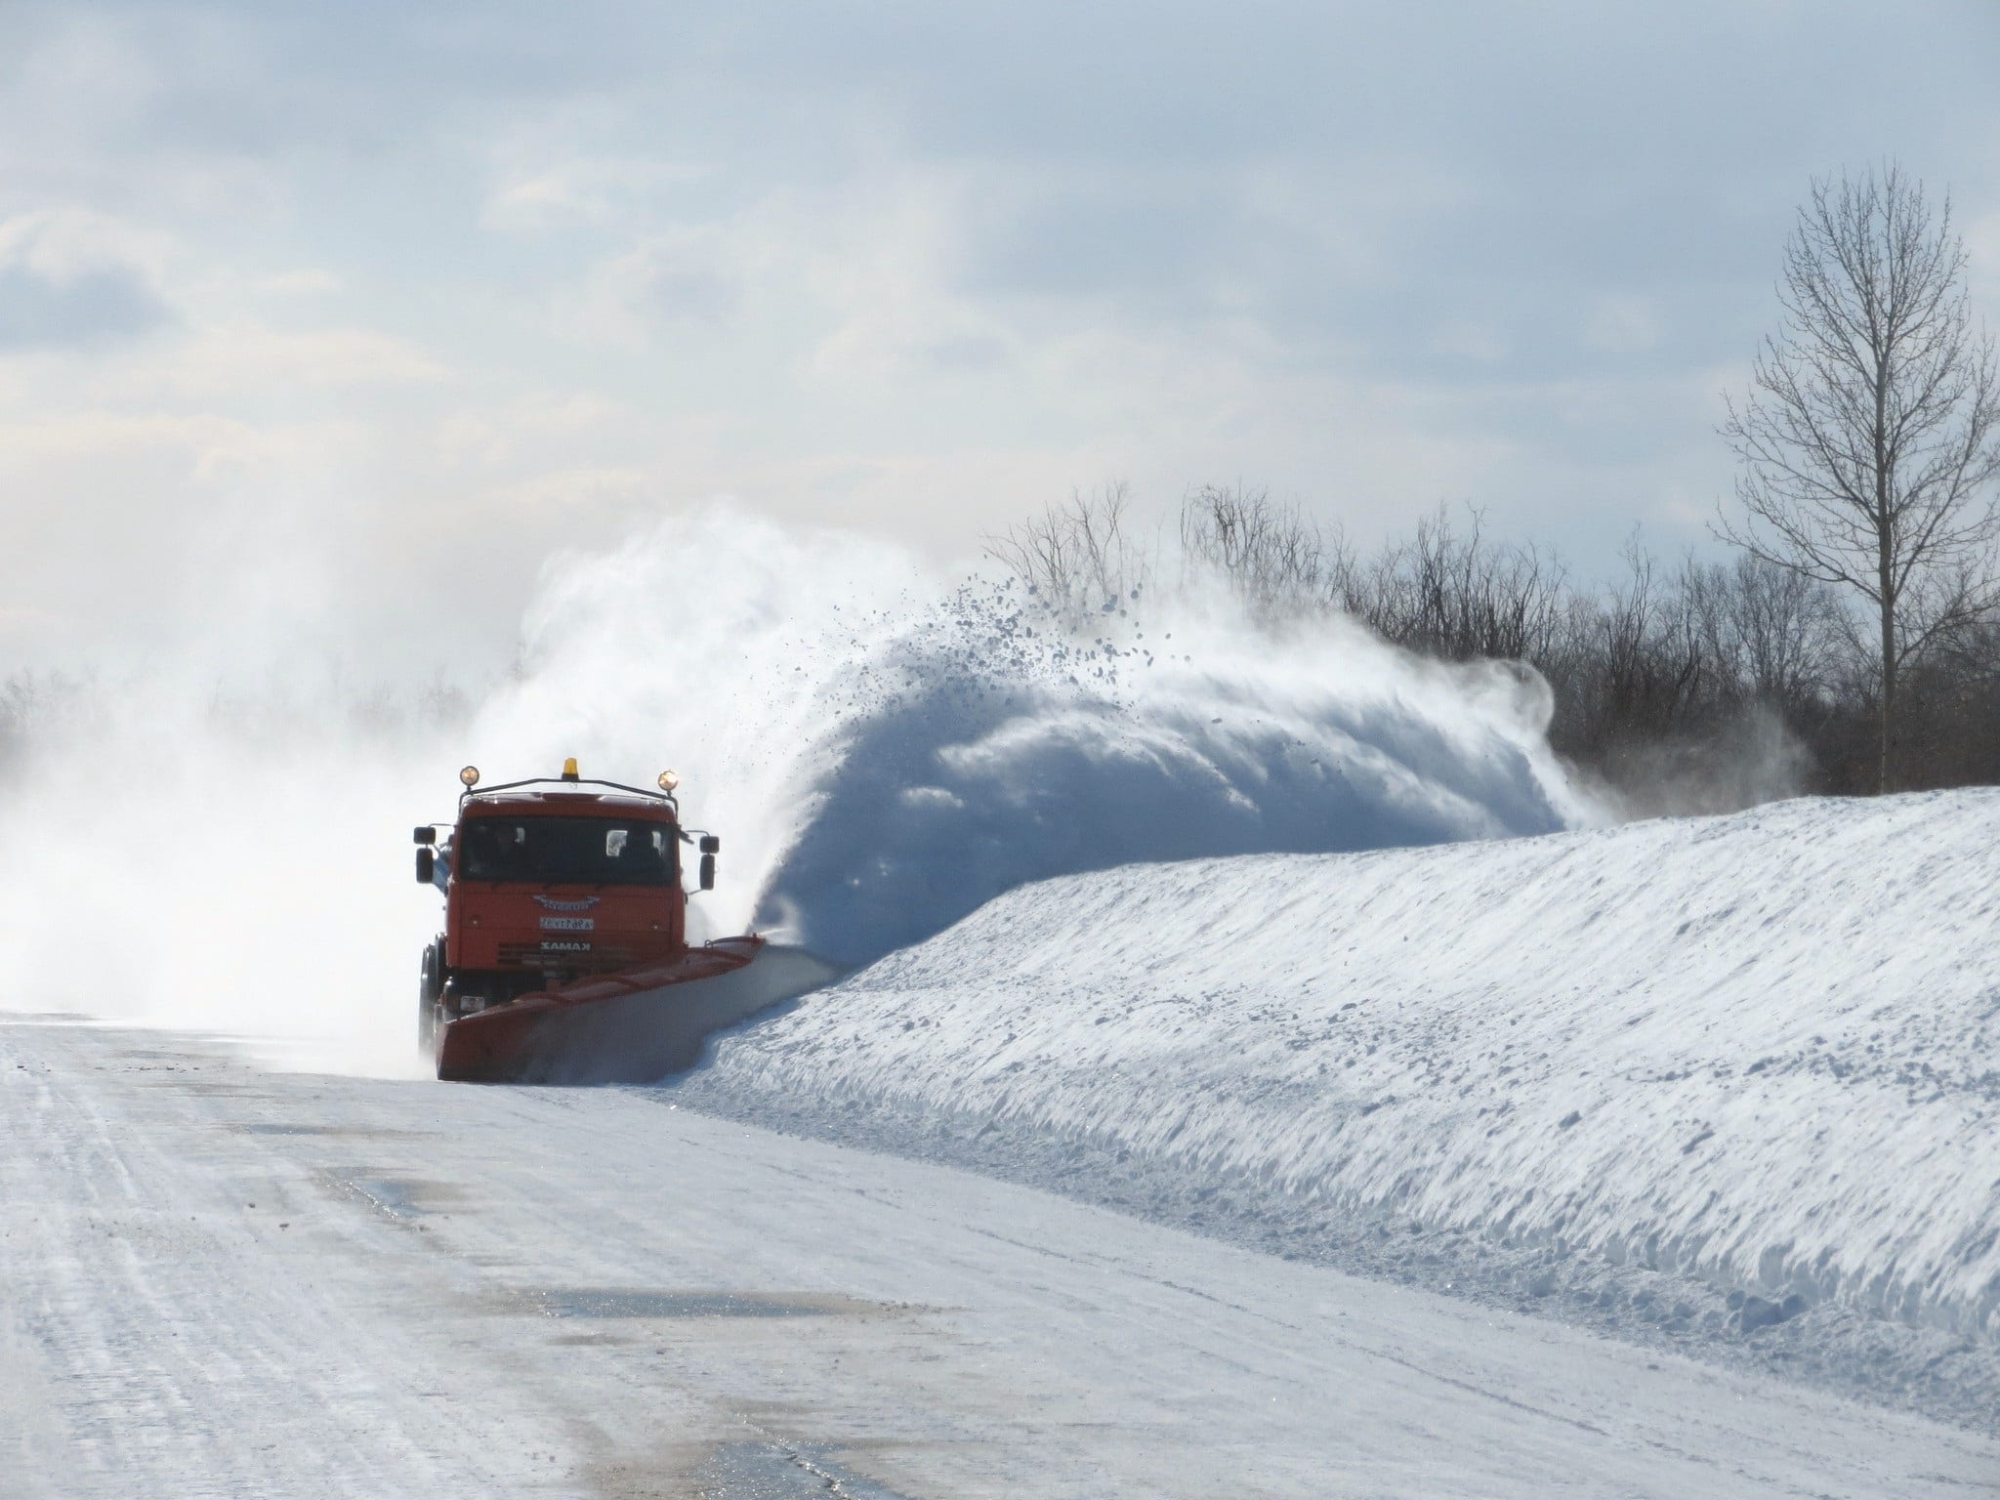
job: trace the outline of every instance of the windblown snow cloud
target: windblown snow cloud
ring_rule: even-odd
[[[1249,628],[1223,598],[1114,599],[1080,636],[1055,627],[1015,589],[983,583],[944,589],[907,557],[851,537],[790,533],[718,507],[655,531],[613,555],[573,559],[555,570],[532,622],[527,677],[490,707],[477,730],[538,764],[578,751],[614,765],[676,760],[692,817],[725,832],[727,881],[708,910],[724,930],[755,920],[842,962],[862,962],[937,931],[1005,889],[1050,875],[1126,863],[1245,852],[1352,849],[1551,831],[1592,817],[1546,748],[1547,689],[1532,674],[1494,664],[1456,669],[1421,663],[1342,623],[1306,636],[1274,637]]]
[[[1451,673],[1420,665],[1344,626],[1316,639],[1274,640],[1170,602],[1152,612],[1153,630],[1085,643],[1040,634],[1016,596],[963,597],[929,629],[900,640],[874,665],[890,685],[881,703],[844,727],[837,764],[814,784],[810,814],[764,892],[761,913],[795,928],[800,941],[834,959],[857,963],[925,937],[1011,887],[1059,873],[1228,853],[1370,848],[1551,831],[1584,815],[1540,740],[1535,689],[1497,666]]]
[[[435,893],[410,880],[408,827],[451,817],[458,765],[472,760],[493,779],[550,773],[575,754],[590,774],[646,785],[667,765],[680,771],[685,820],[723,837],[721,885],[695,901],[697,928],[732,933],[756,922],[853,964],[930,935],[1021,881],[1128,862],[1250,851],[1348,849],[1545,831],[1590,818],[1545,746],[1539,682],[1500,671],[1428,668],[1349,629],[1293,641],[1254,634],[1218,601],[1116,602],[1083,637],[1052,629],[1012,591],[983,581],[949,586],[901,551],[852,534],[790,530],[721,504],[661,523],[616,549],[555,560],[526,622],[518,671],[476,705],[380,692],[286,636],[285,601],[258,589],[219,595],[206,643],[187,643],[147,671],[0,702],[19,721],[0,773],[0,1001],[289,1038],[320,1066],[393,1071],[410,1066],[416,958],[438,921]]]

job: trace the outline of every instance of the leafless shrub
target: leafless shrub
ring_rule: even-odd
[[[1838,601],[1827,585],[1747,553],[1729,565],[1688,562],[1681,583],[1719,669],[1756,699],[1789,712],[1823,698],[1835,676],[1849,632]]]
[[[1351,592],[1358,613],[1386,639],[1424,653],[1457,662],[1480,658],[1534,660],[1549,653],[1563,625],[1565,606],[1564,569],[1531,546],[1493,545],[1484,538],[1480,513],[1472,512],[1468,528],[1461,534],[1443,508],[1419,522],[1411,542],[1391,544],[1368,572],[1366,583]]]
[[[1185,498],[1179,522],[1183,559],[1221,577],[1245,601],[1254,617],[1265,622],[1306,617],[1336,609],[1356,613],[1358,580],[1354,556],[1338,527],[1325,528],[1303,516],[1296,505],[1272,502],[1267,491],[1238,485],[1231,487],[1207,485]]]
[[[1131,498],[1125,482],[1115,482],[1088,496],[1074,491],[1067,502],[1049,505],[1042,514],[1017,524],[1001,535],[985,538],[984,551],[1018,577],[1038,603],[1068,627],[1075,628],[1091,616],[1115,610],[1139,595],[1151,581],[1151,565],[1127,532]]]

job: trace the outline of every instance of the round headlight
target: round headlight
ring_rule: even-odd
[[[661,772],[657,779],[657,783],[663,792],[672,793],[677,786],[679,779],[675,771],[669,769]]]
[[[480,779],[480,774],[477,767],[472,765],[467,765],[459,772],[459,778],[462,784],[468,789],[477,784]]]

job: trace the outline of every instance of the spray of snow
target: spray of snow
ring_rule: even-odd
[[[755,921],[840,962],[860,963],[937,931],[1002,891],[1036,878],[1127,863],[1244,852],[1355,849],[1549,831],[1590,818],[1546,748],[1547,692],[1537,677],[1496,663],[1456,669],[1420,663],[1343,624],[1281,640],[1250,629],[1223,598],[1111,599],[1090,639],[1053,629],[1009,586],[969,585],[940,593],[909,560],[849,537],[798,538],[722,511],[636,541],[613,557],[573,558],[557,568],[530,624],[528,676],[482,715],[477,737],[544,765],[580,744],[594,762],[635,767],[678,756],[694,818],[727,833],[728,877],[708,909],[719,927]]]
[[[428,781],[411,770],[436,733],[355,722],[341,697],[218,703],[175,675],[97,689],[83,714],[39,735],[13,770],[0,815],[0,1006],[222,1032],[274,1043],[280,1059],[332,1070],[414,1075],[412,950],[427,935],[405,864],[412,810],[429,810]]]
[[[1350,629],[1277,640],[1247,628],[1220,599],[1111,600],[1093,640],[1050,629],[1004,585],[943,586],[895,548],[854,536],[795,534],[721,506],[669,520],[611,553],[554,558],[525,621],[518,670],[463,718],[397,716],[328,673],[312,688],[292,657],[242,651],[246,635],[288,639],[268,589],[252,618],[218,618],[215,649],[181,651],[171,666],[85,696],[84,711],[34,737],[0,797],[0,983],[5,1004],[289,1039],[290,1055],[316,1067],[409,1072],[416,953],[437,923],[436,895],[410,880],[410,825],[451,817],[457,765],[471,760],[492,780],[549,771],[573,754],[590,774],[645,785],[666,765],[681,772],[686,821],[725,838],[719,889],[697,900],[697,930],[736,931],[755,922],[852,964],[925,937],[1022,881],[1123,863],[1264,850],[1350,849],[1547,831],[1590,819],[1545,746],[1546,693],[1537,679],[1504,669],[1427,667]]]

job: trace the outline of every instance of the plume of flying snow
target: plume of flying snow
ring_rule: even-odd
[[[720,884],[694,901],[696,932],[771,930],[844,963],[861,963],[937,931],[1023,881],[1120,864],[1242,852],[1344,850],[1540,832],[1593,820],[1546,746],[1547,689],[1521,670],[1427,666],[1347,626],[1284,638],[1252,630],[1221,596],[1113,600],[1082,635],[1053,627],[1020,591],[987,581],[945,585],[896,548],[859,536],[788,531],[721,504],[666,519],[611,552],[554,557],[523,622],[517,670],[463,713],[401,713],[288,648],[276,665],[242,646],[263,630],[290,641],[268,589],[244,619],[218,612],[215,649],[183,648],[153,670],[78,690],[65,713],[31,715],[0,789],[0,1004],[283,1039],[286,1056],[322,1068],[412,1072],[417,953],[440,921],[435,893],[411,880],[409,827],[452,817],[458,765],[475,762],[491,781],[552,772],[574,754],[587,775],[645,786],[666,766],[680,772],[684,821],[723,836]]]
[[[1419,662],[1341,621],[1284,638],[1252,630],[1222,595],[1111,599],[1087,635],[1056,628],[1015,587],[974,583],[941,592],[909,560],[853,538],[795,536],[723,510],[641,537],[611,557],[572,558],[556,568],[530,622],[528,675],[482,714],[478,730],[531,764],[549,764],[576,743],[609,765],[679,757],[690,817],[727,835],[728,877],[707,909],[720,928],[755,923],[843,963],[862,963],[942,929],[1005,889],[1056,874],[1214,854],[1356,849],[1546,832],[1590,820],[1547,747],[1548,690],[1531,672],[1495,663],[1457,669]]]

